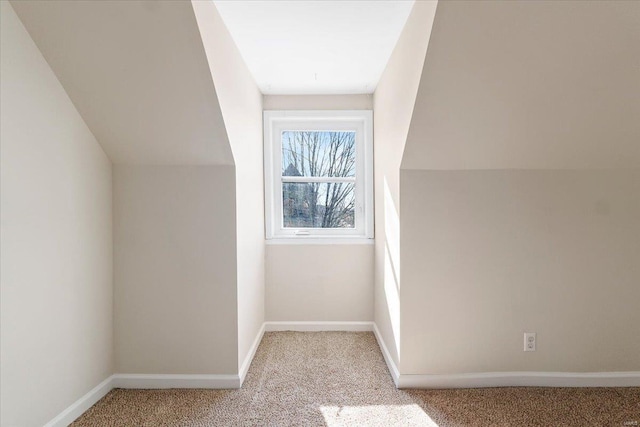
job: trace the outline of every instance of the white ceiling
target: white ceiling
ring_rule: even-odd
[[[413,6],[414,0],[360,0],[356,1],[308,0],[287,1],[279,0],[256,1],[236,0],[216,0],[215,4],[263,94],[338,94],[373,93]]]

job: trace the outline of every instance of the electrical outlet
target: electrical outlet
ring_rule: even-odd
[[[525,331],[524,336],[524,351],[527,352],[532,351],[536,351],[536,333],[526,333]]]

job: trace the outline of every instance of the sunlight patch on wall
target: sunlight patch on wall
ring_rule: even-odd
[[[389,316],[391,324],[396,351],[399,359],[400,353],[400,299],[398,285],[393,270],[392,263],[388,248],[388,245],[385,251],[384,276],[384,289]]]
[[[391,324],[395,346],[397,352],[398,360],[400,359],[400,255],[399,246],[400,230],[399,217],[386,179],[385,177],[384,182],[385,230],[385,251],[384,274],[384,290],[386,298],[387,308]]]
[[[392,196],[386,177],[384,179],[384,216],[386,243],[394,272],[397,279],[397,283],[398,291],[400,288],[400,224],[399,215]]]

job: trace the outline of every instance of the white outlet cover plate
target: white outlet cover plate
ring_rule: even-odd
[[[536,351],[536,333],[526,333],[525,331],[524,336],[524,350],[525,352],[530,351]]]

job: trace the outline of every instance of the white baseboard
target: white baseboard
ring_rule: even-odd
[[[386,363],[390,373],[397,388],[399,388],[399,380],[400,374],[398,369],[394,362],[388,349],[386,345],[376,324],[374,322],[373,327],[373,331]]]
[[[265,323],[265,331],[269,332],[278,331],[299,331],[304,332],[327,331],[351,331],[355,332],[364,331],[373,331],[373,322],[367,321],[299,321],[295,322],[285,321],[269,321]]]
[[[44,427],[66,427],[102,398],[110,391],[115,388],[136,389],[198,388],[211,389],[237,389],[241,387],[265,331],[265,324],[263,323],[237,375],[230,375],[150,374],[115,374],[110,376],[47,423]]]
[[[226,389],[235,389],[240,388],[240,375],[195,374],[115,374],[113,377],[113,388],[140,389],[157,389],[180,388]]]
[[[372,322],[265,322],[256,337],[237,375],[143,374],[114,374],[103,381],[47,423],[45,427],[62,427],[70,424],[114,388],[143,389],[188,388],[223,389],[236,389],[241,387],[265,331],[373,331],[396,387],[401,389],[414,388],[472,388],[522,386],[549,387],[640,387],[640,371],[575,373],[571,372],[495,372],[479,373],[418,375],[400,373],[392,358],[376,324]]]
[[[265,330],[265,323],[263,323],[249,351],[239,370],[240,386],[241,387],[246,377],[249,368],[264,334]]]
[[[497,372],[431,375],[411,375],[401,374],[398,380],[397,387],[402,389],[413,388],[475,388],[520,386],[535,387],[640,387],[640,372],[592,372],[588,373],[572,372]]]
[[[113,389],[113,376],[110,376],[95,387],[75,402],[46,424],[45,427],[66,427],[74,421],[87,410]]]
[[[138,389],[196,388],[213,389],[235,389],[240,388],[241,382],[239,375],[200,375],[146,374],[115,374],[110,376],[47,423],[44,427],[66,427],[78,418],[87,410],[101,399],[110,391],[115,388]]]
[[[640,387],[640,371],[622,372],[589,372],[585,373],[575,372],[496,372],[453,374],[401,374],[392,358],[376,324],[374,323],[374,332],[390,373],[398,389],[435,389],[458,388],[476,388],[520,386],[525,387]]]

